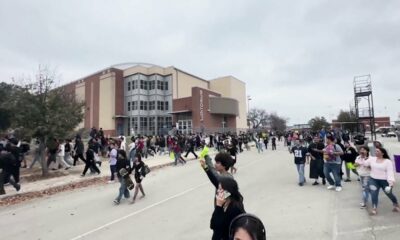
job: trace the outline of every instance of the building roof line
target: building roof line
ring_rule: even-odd
[[[236,80],[245,84],[247,83],[231,75],[226,75],[228,76],[223,76],[215,78],[210,80],[210,82],[215,80],[219,80],[225,78],[232,78]]]
[[[209,83],[209,81],[195,75],[182,70],[176,67],[173,66],[169,66],[175,69],[176,70],[188,75],[196,78],[205,82]]]

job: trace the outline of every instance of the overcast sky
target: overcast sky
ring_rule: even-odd
[[[165,66],[174,66],[206,79],[232,75],[247,83],[247,93],[251,96],[250,107],[258,107],[290,118],[290,124],[306,122],[314,116],[324,116],[330,119],[335,118],[340,109],[348,109],[353,102],[353,78],[358,75],[371,74],[373,86],[376,115],[383,116],[389,115],[394,121],[400,111],[400,36],[400,1],[380,0],[372,1],[290,0],[261,1],[241,0],[183,0],[179,1],[133,0],[65,0],[40,0],[34,1],[0,0],[0,80],[10,82],[11,77],[33,75],[39,64],[47,64],[57,69],[63,84],[114,64],[126,62],[145,62]]]

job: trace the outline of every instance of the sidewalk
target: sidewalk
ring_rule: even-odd
[[[2,201],[13,199],[21,198],[21,201],[16,200],[18,202],[27,201],[23,198],[36,198],[45,195],[51,195],[59,192],[77,188],[85,187],[96,184],[103,184],[110,180],[110,170],[107,158],[103,158],[102,164],[100,168],[101,174],[90,174],[89,170],[85,177],[80,177],[85,165],[82,163],[68,170],[57,170],[67,174],[64,176],[56,177],[30,182],[25,181],[27,180],[21,180],[21,189],[19,193],[10,185],[5,186],[6,195],[0,195],[0,205],[9,205]],[[143,158],[144,163],[148,165],[151,170],[159,169],[168,166],[174,166],[174,160],[169,157],[170,156],[166,154],[161,156],[155,155],[154,157],[150,156],[146,159]],[[190,153],[186,159],[188,161],[195,160],[195,157]],[[217,151],[214,149],[210,149],[210,155],[214,155]],[[199,155],[201,151],[197,151],[196,154]],[[116,178],[116,184],[118,181]],[[184,154],[182,154],[183,158]]]

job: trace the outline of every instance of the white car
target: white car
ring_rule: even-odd
[[[396,133],[392,131],[390,132],[389,132],[385,135],[388,137],[397,137]]]

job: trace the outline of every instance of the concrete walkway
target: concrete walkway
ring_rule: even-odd
[[[107,158],[102,158],[102,164],[100,168],[101,174],[90,174],[89,170],[84,178],[80,176],[83,171],[85,165],[80,160],[80,165],[75,166],[68,170],[56,170],[58,171],[62,171],[69,175],[40,180],[31,182],[27,182],[26,180],[21,180],[21,190],[18,192],[10,185],[5,186],[6,195],[0,195],[0,202],[1,199],[20,194],[24,194],[43,191],[52,188],[66,186],[70,184],[78,183],[87,181],[91,181],[97,179],[110,178],[111,174]],[[174,164],[174,160],[170,158],[167,153],[161,156],[157,154],[154,157],[150,156],[146,159],[143,159],[144,163],[148,165],[152,170],[165,167],[170,166]],[[189,152],[188,158],[184,158],[188,161],[195,160],[194,156]],[[216,153],[216,149],[210,149],[211,156]],[[199,155],[199,151],[195,153]],[[117,178],[115,182],[118,182]]]

